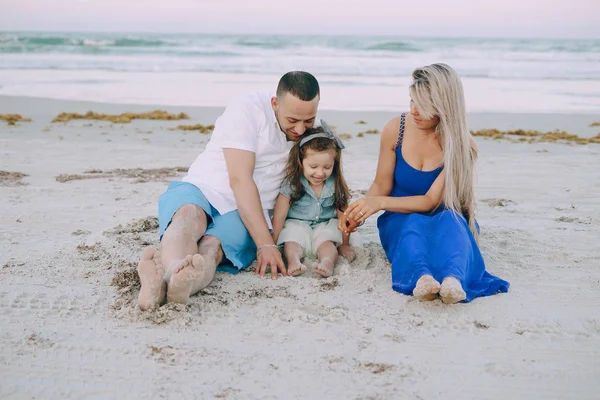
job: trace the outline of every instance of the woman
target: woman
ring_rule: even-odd
[[[468,302],[477,297],[507,291],[510,284],[486,272],[485,265],[477,244],[478,230],[474,216],[473,170],[477,154],[477,145],[467,129],[463,88],[459,77],[452,68],[444,64],[433,64],[415,70],[412,75],[410,111],[388,122],[383,131],[376,177],[365,197],[352,203],[345,212],[345,218],[361,223],[375,213],[384,210],[377,223],[382,244],[392,266],[392,289],[407,295],[412,294],[422,301],[430,301],[439,296],[445,303]],[[345,221],[340,221],[340,229],[348,232]]]

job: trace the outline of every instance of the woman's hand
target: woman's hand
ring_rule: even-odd
[[[383,198],[379,196],[375,197],[365,197],[358,200],[349,205],[344,214],[347,219],[354,220],[360,224],[364,223],[367,218],[383,209],[382,202]]]

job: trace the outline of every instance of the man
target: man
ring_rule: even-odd
[[[294,142],[302,136],[306,129],[314,126],[320,95],[319,85],[315,77],[306,72],[294,71],[286,74],[280,79],[275,97],[253,93],[232,103],[217,120],[212,136],[204,152],[199,155],[181,182],[172,182],[159,201],[160,250],[145,248],[137,269],[142,283],[138,301],[139,307],[144,310],[160,305],[166,297],[169,302],[187,303],[189,296],[206,287],[212,280],[217,268],[234,273],[248,266],[257,258],[256,273],[263,277],[269,265],[273,279],[277,279],[278,271],[287,276],[281,255],[271,236],[269,210],[273,209],[283,177],[288,154]]]

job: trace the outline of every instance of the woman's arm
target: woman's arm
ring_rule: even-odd
[[[443,170],[436,179],[428,191],[424,196],[390,197],[383,197],[379,200],[381,203],[381,210],[404,213],[423,212],[427,212],[432,211],[441,203],[445,184],[445,173]],[[478,147],[475,140],[471,135],[470,140],[471,153],[473,160],[476,160],[478,155]]]
[[[277,240],[280,233],[283,228],[290,206],[290,199],[284,195],[280,193],[276,201],[274,212],[272,220],[273,230],[272,236],[275,243],[277,245]]]
[[[436,179],[426,194],[421,196],[414,196],[398,197],[384,196],[366,197],[359,200],[350,205],[346,212],[347,218],[356,220],[360,223],[364,221],[373,214],[383,210],[392,212],[407,213],[419,213],[432,211],[441,203],[445,182],[445,173],[443,170]]]
[[[395,146],[398,138],[399,118],[395,118],[388,122],[383,129],[381,138],[377,169],[375,178],[366,195],[367,197],[378,196],[387,196],[391,192],[393,185],[396,160]]]
[[[445,183],[445,173],[443,170],[436,179],[426,194],[421,196],[391,197],[388,196],[380,198],[381,206],[380,210],[403,213],[421,213],[433,211],[441,202]]]
[[[441,203],[445,184],[445,171],[442,171],[425,195],[421,196],[392,197],[386,196],[376,196],[371,199],[361,199],[361,204],[352,204],[347,211],[347,218],[353,218],[354,215],[359,222],[363,221],[367,217],[381,210],[404,213],[425,212],[432,211]],[[478,147],[475,140],[471,135],[470,144],[472,157],[475,162],[478,156]],[[360,215],[361,210],[365,216]],[[355,210],[359,211],[352,213],[350,212]]]

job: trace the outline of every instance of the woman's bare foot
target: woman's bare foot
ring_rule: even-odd
[[[448,277],[443,280],[439,293],[440,297],[443,302],[449,304],[453,304],[465,300],[466,294],[462,287],[461,283],[457,279],[453,277]]]
[[[204,275],[204,267],[205,259],[199,254],[192,255],[188,255],[174,268],[173,273],[169,280],[167,292],[167,301],[182,304],[187,304],[190,296],[193,292],[195,284],[200,281],[201,281]]]
[[[138,298],[138,305],[141,310],[148,310],[159,306],[164,301],[166,292],[166,284],[163,279],[164,270],[160,256],[160,252],[151,247],[148,247],[143,250],[142,256],[137,267],[137,271],[140,278],[141,286]]]
[[[302,274],[306,272],[307,268],[305,265],[298,261],[293,261],[288,263],[288,266],[287,271],[289,276],[297,276]]]
[[[334,271],[335,265],[335,264],[332,260],[328,258],[325,258],[321,260],[316,262],[312,264],[312,266],[316,273],[326,278],[332,276]]]
[[[413,291],[413,295],[420,301],[431,301],[435,299],[440,291],[440,283],[435,280],[431,275],[424,275],[419,278]]]
[[[354,249],[349,245],[343,244],[338,247],[339,256],[340,255],[350,262],[354,261],[356,257],[356,255]]]

